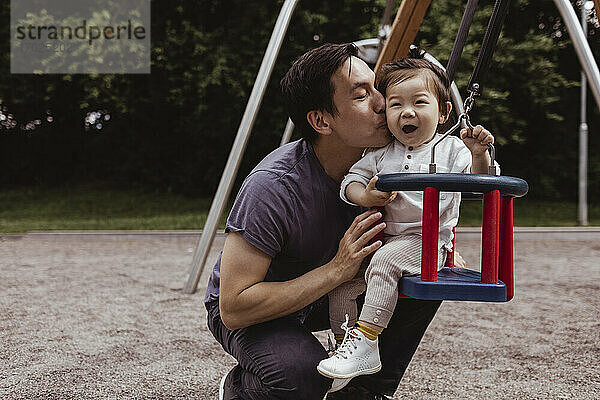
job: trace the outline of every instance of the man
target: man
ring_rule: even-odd
[[[292,119],[305,138],[275,150],[261,161],[243,183],[227,221],[227,236],[223,251],[210,279],[205,300],[210,330],[223,348],[239,362],[222,380],[220,397],[226,399],[321,399],[332,385],[332,380],[318,374],[316,367],[320,360],[327,357],[326,351],[310,331],[328,329],[327,292],[356,276],[363,259],[382,245],[380,241],[369,244],[370,240],[386,226],[376,222],[382,217],[375,210],[362,213],[339,199],[339,185],[348,170],[360,157],[364,148],[384,146],[390,139],[385,122],[383,97],[374,87],[374,74],[364,62],[356,57],[356,46],[326,44],[303,55],[294,64],[281,81],[282,92]],[[408,299],[399,301],[391,323],[380,339],[382,370],[377,374],[355,378],[344,392],[361,392],[360,398],[379,398],[393,394],[440,302]]]

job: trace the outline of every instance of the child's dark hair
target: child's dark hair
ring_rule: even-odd
[[[426,52],[412,45],[408,56],[383,65],[377,74],[376,81],[376,85],[379,92],[385,97],[387,88],[393,85],[424,73],[426,83],[431,91],[436,95],[439,105],[440,111],[443,115],[447,115],[449,111],[447,105],[450,100],[450,82],[446,73],[443,69],[424,58]]]
[[[305,138],[312,141],[316,138],[317,134],[307,121],[307,113],[312,110],[319,110],[326,111],[333,115],[338,112],[333,100],[334,89],[331,79],[335,72],[350,58],[357,55],[358,49],[352,42],[343,44],[325,44],[302,55],[292,66],[281,80],[280,84],[285,106],[290,117]]]

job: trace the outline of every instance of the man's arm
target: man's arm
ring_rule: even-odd
[[[220,289],[220,312],[223,323],[230,329],[236,329],[282,317],[299,310],[315,301],[342,283],[351,279],[356,275],[363,259],[381,246],[380,240],[368,246],[370,239],[385,228],[384,222],[370,229],[368,228],[381,218],[381,213],[370,210],[356,217],[352,224],[340,242],[337,254],[330,262],[290,281],[280,282],[263,282],[271,261],[269,256],[249,243],[238,233],[228,233],[221,260]]]

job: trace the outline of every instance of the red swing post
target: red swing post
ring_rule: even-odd
[[[421,271],[421,281],[437,282],[438,247],[439,225],[439,191],[431,186],[424,189],[423,200],[422,242]]]
[[[481,283],[494,284],[498,283],[499,241],[500,213],[500,190],[493,190],[484,194],[483,201],[482,241],[481,276]]]
[[[501,250],[499,260],[499,278],[506,286],[506,291],[507,301],[510,301],[514,296],[514,288],[513,243],[513,197],[509,196],[502,196],[500,207],[500,214],[501,218],[500,225],[500,248]]]

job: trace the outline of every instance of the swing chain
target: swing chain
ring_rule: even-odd
[[[475,97],[480,95],[479,91],[480,87],[478,83],[473,83],[472,87],[469,91],[469,96],[464,102],[463,106],[464,110],[458,117],[457,123],[444,133],[442,137],[432,146],[431,159],[429,166],[429,173],[433,174],[437,172],[435,160],[435,149],[438,144],[449,135],[459,128],[463,120],[470,131],[467,136],[471,138],[474,127],[471,123],[469,114],[475,102]],[[490,153],[491,163],[488,169],[488,174],[493,176],[497,175],[497,169],[495,161],[495,148],[492,144],[488,144],[489,151]]]
[[[435,154],[436,146],[444,139],[451,134],[457,129],[460,128],[463,119],[466,125],[466,126],[470,128],[472,133],[474,128],[471,124],[469,114],[474,104],[475,98],[479,93],[479,84],[474,83],[471,90],[469,90],[469,94],[468,98],[464,101],[463,108],[464,109],[458,116],[456,124],[447,130],[437,142],[433,144],[431,152],[431,161],[429,165],[429,173],[433,174],[437,172],[437,169],[435,161]]]
[[[465,121],[466,124],[472,131],[474,128],[472,124],[471,125],[469,113],[472,109],[475,102],[475,97],[479,95],[479,83],[474,83],[471,90],[469,90],[469,97],[465,101],[463,106],[464,110],[458,119],[460,120],[461,116]]]
[[[464,105],[464,111],[462,115],[460,115],[464,118],[466,125],[470,128],[471,132],[467,135],[471,138],[474,127],[471,123],[469,113],[473,106],[475,101],[475,97],[480,95],[479,91],[480,87],[478,83],[473,83],[471,90],[469,90],[469,97],[465,100]],[[488,174],[493,176],[497,175],[497,168],[495,164],[495,148],[492,144],[488,144],[488,148],[490,153],[491,163],[488,169]]]
[[[469,90],[469,97],[465,100],[463,117],[467,125],[472,131],[467,135],[472,138],[472,133],[474,128],[470,121],[470,118],[468,114],[471,110],[473,106],[475,101],[475,97],[480,95],[479,91],[480,87],[478,83],[473,83],[471,90]],[[495,176],[497,175],[497,169],[495,161],[495,149],[494,145],[490,143],[488,147],[490,153],[491,163],[488,169],[488,174]]]

